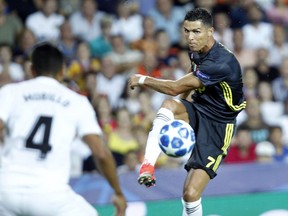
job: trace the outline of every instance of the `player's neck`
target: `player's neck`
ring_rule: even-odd
[[[199,54],[203,54],[208,53],[215,43],[215,40],[212,36],[211,38],[208,42],[207,45],[202,48],[199,52]]]

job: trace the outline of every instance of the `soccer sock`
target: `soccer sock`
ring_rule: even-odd
[[[182,216],[202,216],[202,210],[201,197],[199,200],[192,202],[185,202],[182,198],[183,210]]]
[[[165,108],[160,108],[153,122],[153,126],[151,130],[148,135],[146,146],[145,155],[144,154],[145,161],[153,165],[155,165],[156,162],[161,152],[161,150],[158,144],[159,134],[161,129],[165,123],[174,119],[174,114],[169,110]]]

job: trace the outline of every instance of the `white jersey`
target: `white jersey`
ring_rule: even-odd
[[[77,136],[82,136],[88,134],[100,134],[102,133],[97,121],[95,113],[87,98],[72,91],[55,80],[47,77],[39,77],[34,79],[14,84],[9,84],[0,89],[0,117],[4,122],[7,128],[7,134],[2,152],[0,164],[0,179],[4,184],[19,185],[43,184],[45,182],[56,185],[66,184],[69,180],[70,162],[70,150],[72,141]]]

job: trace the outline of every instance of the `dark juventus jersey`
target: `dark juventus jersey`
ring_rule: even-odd
[[[195,107],[200,112],[219,122],[229,122],[234,121],[240,111],[244,109],[246,105],[246,101],[245,101],[242,88],[243,88],[241,69],[239,63],[233,54],[220,43],[216,41],[215,43],[209,52],[202,55],[194,52],[189,52],[189,57],[191,61],[192,65],[193,74],[203,83],[204,87],[195,90],[195,92],[192,97]]]

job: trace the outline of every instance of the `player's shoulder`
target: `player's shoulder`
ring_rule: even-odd
[[[224,61],[228,59],[232,59],[235,60],[233,59],[237,60],[236,59],[233,52],[224,45],[221,43],[216,41],[215,47],[213,48],[211,53],[214,57],[218,57],[220,60]]]
[[[233,52],[230,50],[225,46],[219,42],[216,41],[216,43],[212,50],[211,51],[210,56],[209,58],[213,60],[214,66],[221,66],[222,69],[225,65],[230,68],[233,64],[234,66],[232,67],[238,67],[239,63]]]

